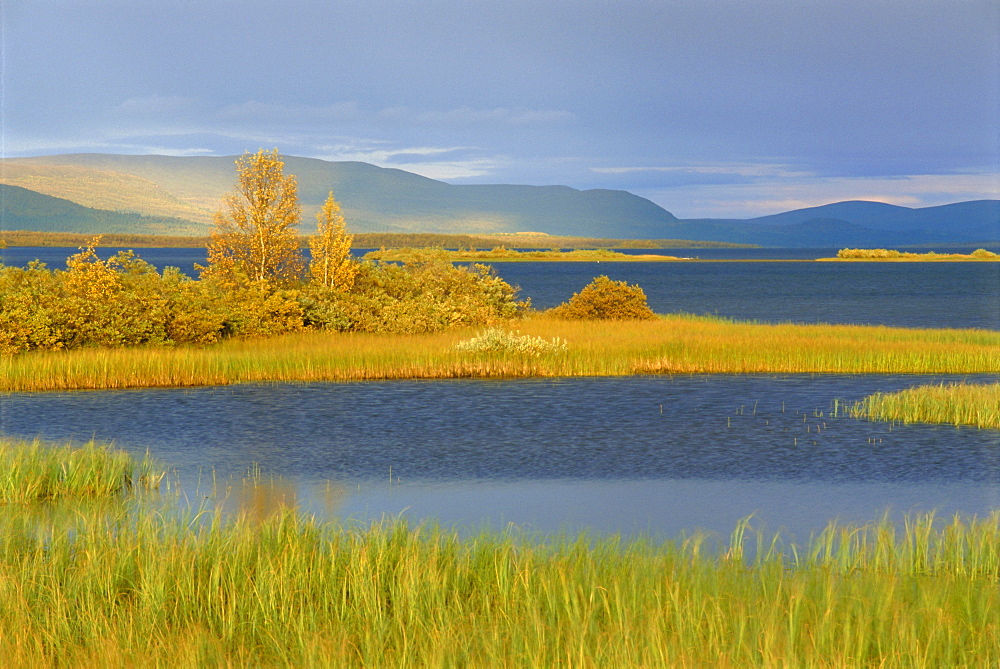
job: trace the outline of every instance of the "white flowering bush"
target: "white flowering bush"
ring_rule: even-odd
[[[568,343],[557,336],[550,341],[540,337],[534,337],[513,332],[497,327],[487,329],[470,339],[462,341],[455,345],[455,350],[469,352],[493,352],[514,353],[533,356],[537,356],[546,353],[562,352],[568,350]]]

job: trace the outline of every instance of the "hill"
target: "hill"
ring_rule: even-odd
[[[148,234],[201,235],[207,234],[208,225],[174,217],[146,216],[137,213],[103,210],[86,207],[62,198],[54,197],[16,186],[0,184],[0,230],[24,230],[48,232],[64,232],[94,234],[109,233],[133,233],[140,231]]]
[[[557,235],[643,239],[664,238],[664,226],[677,220],[673,215],[646,199],[623,191],[601,190],[582,191],[563,186],[452,185],[396,169],[387,169],[360,162],[334,162],[298,157],[285,157],[285,172],[297,176],[303,212],[303,232],[310,232],[315,215],[329,191],[333,190],[353,231],[363,232],[487,233],[533,231]],[[181,157],[96,154],[75,154],[5,160],[4,182],[99,209],[129,211],[149,216],[166,216],[207,224],[235,183],[235,157]]]
[[[846,201],[745,220],[723,219],[680,220],[653,202],[621,190],[579,190],[563,186],[484,185],[453,185],[397,169],[389,169],[359,162],[337,162],[287,156],[286,173],[297,175],[303,212],[302,232],[309,235],[314,227],[314,216],[333,189],[353,232],[465,234],[498,234],[531,231],[550,235],[610,239],[671,239],[793,247],[895,247],[926,244],[976,244],[1000,241],[1000,200],[982,200],[916,209],[876,202]],[[72,154],[3,160],[0,182],[62,201],[32,199],[24,192],[5,191],[2,229],[190,235],[205,234],[226,193],[234,189],[236,157],[185,157],[101,154]]]

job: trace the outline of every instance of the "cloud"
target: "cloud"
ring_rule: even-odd
[[[391,148],[383,145],[387,142],[358,142],[322,147],[320,153],[314,156],[325,160],[338,161],[357,161],[370,163],[382,167],[401,169],[435,179],[459,179],[481,177],[491,174],[498,166],[498,160],[471,155],[465,158],[455,157],[456,153],[469,153],[475,151],[475,147],[435,147],[429,146],[399,147]],[[439,160],[426,160],[426,158],[443,157]]]
[[[355,101],[338,102],[325,105],[312,105],[269,103],[252,100],[224,107],[217,112],[218,117],[225,120],[234,120],[256,122],[289,122],[293,123],[336,122],[352,122],[360,120],[366,116]]]
[[[113,108],[113,112],[129,116],[146,117],[152,115],[175,114],[181,112],[189,112],[196,107],[197,102],[195,98],[179,96],[169,96],[154,95],[143,97],[131,97]]]
[[[576,118],[572,112],[561,110],[510,108],[503,107],[478,109],[467,106],[444,111],[429,110],[416,113],[410,117],[419,124],[467,125],[510,125],[517,126],[567,124]],[[403,109],[393,107],[393,113],[397,119],[402,117]]]

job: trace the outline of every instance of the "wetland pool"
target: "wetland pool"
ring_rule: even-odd
[[[80,441],[97,438],[141,455],[147,451],[171,469],[171,481],[193,499],[214,482],[239,482],[255,466],[262,474],[261,494],[284,498],[315,513],[362,520],[397,515],[467,528],[518,526],[529,531],[672,535],[698,530],[728,535],[739,519],[754,513],[756,525],[804,540],[834,519],[853,523],[924,511],[985,515],[1000,508],[1000,431],[942,426],[875,423],[833,414],[835,399],[840,407],[877,391],[888,392],[920,384],[956,381],[995,382],[996,376],[703,375],[596,378],[418,381],[248,385],[203,388],[8,394],[0,396],[0,432],[7,436]]]

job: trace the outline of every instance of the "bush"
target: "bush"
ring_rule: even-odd
[[[34,349],[57,349],[93,346],[171,345],[177,343],[211,344],[224,337],[270,336],[309,327],[342,331],[415,333],[499,323],[518,316],[530,303],[514,301],[517,290],[501,279],[487,266],[456,267],[444,259],[416,256],[402,265],[387,263],[362,263],[349,291],[315,284],[280,285],[268,280],[232,283],[209,277],[194,281],[175,268],[166,268],[162,274],[128,250],[103,261],[94,250],[94,242],[67,260],[67,271],[51,270],[41,263],[31,263],[26,269],[0,266],[0,354],[14,354]]]
[[[577,320],[627,320],[650,319],[656,316],[648,306],[646,295],[639,285],[630,285],[623,281],[614,281],[605,276],[598,276],[578,293],[574,294],[570,300],[550,310],[549,314],[558,318]]]
[[[462,341],[455,345],[455,350],[469,352],[483,352],[514,353],[532,356],[536,356],[546,353],[563,352],[568,350],[567,342],[558,337],[550,341],[543,338],[517,334],[497,327],[487,329],[472,339]]]
[[[351,291],[340,293],[311,285],[304,290],[302,300],[307,326],[346,331],[414,333],[439,331],[452,327],[488,325],[517,317],[529,303],[514,300],[517,290],[498,277],[490,267],[484,265],[456,266],[445,260],[427,256],[412,258],[404,264],[365,262],[360,265]]]
[[[981,248],[974,251],[971,255],[977,258],[993,258],[998,257],[996,253]]]

